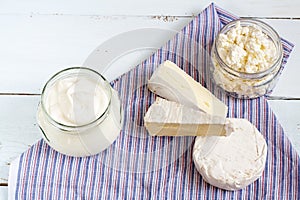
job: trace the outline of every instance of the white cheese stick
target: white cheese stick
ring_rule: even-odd
[[[171,101],[174,101],[192,108],[200,110],[208,114],[215,116],[219,116],[225,118],[227,114],[228,109],[226,105],[218,99],[208,90],[186,73],[182,70],[175,64],[172,62],[167,60],[158,67],[153,74],[148,82],[148,88],[153,92],[162,97]]]
[[[151,136],[212,136],[210,135],[218,136],[224,136],[230,134],[231,130],[231,124],[228,120],[221,117],[216,116],[212,116],[201,111],[193,109],[187,106],[180,104],[176,102],[170,101],[157,97],[155,102],[151,105],[145,115],[144,120],[145,126]]]

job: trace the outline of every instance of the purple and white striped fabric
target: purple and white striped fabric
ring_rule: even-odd
[[[65,156],[53,150],[42,139],[21,155],[19,165],[15,195],[15,199],[138,199],[299,199],[299,173],[300,169],[299,157],[284,134],[283,130],[264,97],[251,100],[240,100],[227,96],[217,89],[210,80],[209,70],[204,66],[209,65],[209,52],[215,36],[223,25],[237,17],[212,4],[211,4],[164,46],[148,59],[138,66],[111,83],[114,88],[119,92],[124,109],[124,127],[118,139],[106,150],[95,156],[80,158]],[[174,62],[211,91],[229,106],[228,117],[246,118],[258,128],[267,140],[268,148],[267,161],[263,176],[243,190],[235,191],[225,191],[207,184],[196,170],[192,160],[192,149],[194,137],[149,137],[143,125],[143,117],[148,107],[156,97],[147,90],[146,83],[159,63],[167,59]],[[282,40],[284,51],[282,70],[294,46],[286,40]]]

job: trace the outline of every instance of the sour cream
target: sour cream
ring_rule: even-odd
[[[42,93],[41,102],[38,109],[37,119],[45,140],[50,146],[61,153],[72,156],[87,156],[96,154],[102,151],[111,145],[118,136],[120,132],[122,124],[122,113],[121,104],[117,93],[101,75],[91,69],[90,68],[70,68],[62,71],[53,76],[47,83],[44,88]]]
[[[85,76],[78,76],[74,77],[69,77],[56,81],[50,88],[45,100],[45,106],[46,110],[51,116],[54,120],[63,124],[71,126],[81,126],[87,124],[100,117],[104,113],[108,106],[110,98],[102,85],[92,80]]]

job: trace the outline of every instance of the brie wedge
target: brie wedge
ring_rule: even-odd
[[[267,145],[264,138],[254,125],[245,119],[236,119],[230,118],[229,120],[232,122],[234,130],[228,137],[218,137],[214,136],[208,137],[197,137],[194,144],[193,153],[193,160],[197,169],[204,179],[207,182],[214,186],[228,190],[236,190],[241,189],[252,183],[260,177],[265,167],[267,152]]]
[[[226,105],[214,96],[214,95],[177,66],[177,65],[172,62],[167,60],[158,67],[153,74],[148,82],[148,87],[151,91],[164,98],[173,101],[177,102],[190,107],[196,109],[200,110],[214,116],[219,116],[225,118],[227,114],[228,109]]]
[[[145,115],[144,120],[145,126],[151,136],[208,136],[212,135],[217,136],[223,136],[228,135],[232,131],[231,124],[229,120],[218,116],[212,116],[201,111],[193,109],[187,106],[180,104],[176,102],[170,101],[157,97],[155,102],[151,105]]]

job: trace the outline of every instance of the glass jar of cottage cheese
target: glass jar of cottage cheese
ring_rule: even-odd
[[[239,98],[255,98],[270,93],[276,84],[280,71],[283,55],[283,50],[280,38],[276,31],[271,27],[262,21],[251,19],[239,19],[229,23],[221,29],[214,42],[211,53],[212,61],[213,64],[211,69],[214,82],[232,96]]]
[[[108,146],[112,144],[119,134],[122,126],[122,109],[118,94],[110,85],[101,74],[88,68],[78,67],[74,67],[63,70],[54,75],[46,84],[43,89],[41,97],[41,101],[38,108],[37,117],[38,124],[43,134],[44,140],[53,148],[59,152],[67,155],[80,157],[93,155],[105,150]]]

